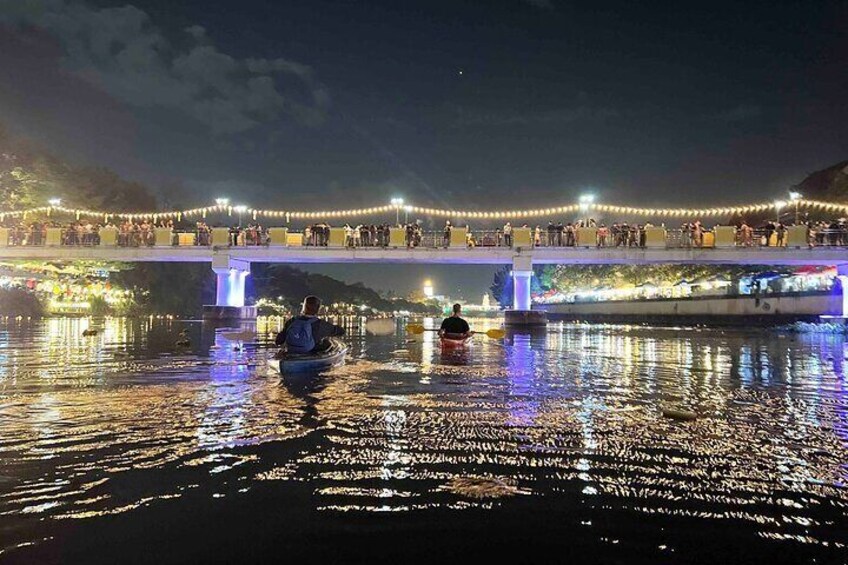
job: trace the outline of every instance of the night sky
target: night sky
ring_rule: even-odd
[[[165,205],[196,206],[222,195],[259,208],[310,209],[384,204],[395,194],[415,204],[486,209],[529,207],[575,202],[577,195],[591,189],[601,201],[637,205],[686,205],[748,202],[781,195],[806,174],[848,157],[848,2],[567,2],[558,0],[333,2],[136,0],[129,4],[106,1],[44,0],[0,0],[0,121],[13,132],[39,141],[66,158],[105,166],[155,187]],[[442,268],[345,269],[330,270],[381,288],[408,288],[429,273],[472,296],[482,290],[492,269],[462,269],[458,279]]]

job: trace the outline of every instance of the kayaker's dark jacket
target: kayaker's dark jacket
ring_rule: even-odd
[[[316,344],[316,349],[320,347],[323,341],[330,337],[344,336],[345,332],[344,328],[321,319],[315,316],[306,316],[302,315],[287,321],[282,331],[278,333],[275,340],[275,344],[282,347],[286,342],[287,333],[294,319],[307,320],[313,319],[312,334],[313,338]]]
[[[470,330],[468,323],[460,317],[456,316],[452,316],[444,319],[441,325],[441,330],[448,334],[467,334]]]

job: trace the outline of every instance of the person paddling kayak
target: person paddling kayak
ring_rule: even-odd
[[[466,337],[471,333],[469,325],[461,316],[461,305],[457,303],[453,305],[453,312],[451,316],[443,320],[439,333],[439,337],[456,338],[462,338]]]
[[[285,345],[287,353],[304,354],[321,352],[330,348],[331,344],[328,338],[342,336],[345,332],[343,328],[317,317],[321,306],[321,300],[315,296],[307,296],[303,301],[301,314],[285,323],[283,330],[276,337],[275,343],[279,346]]]

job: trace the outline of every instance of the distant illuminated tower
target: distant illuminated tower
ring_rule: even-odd
[[[425,279],[423,287],[423,293],[425,297],[429,299],[434,297],[434,290],[432,282],[430,279]]]
[[[482,307],[487,310],[490,306],[490,301],[489,294],[485,292],[482,298]]]

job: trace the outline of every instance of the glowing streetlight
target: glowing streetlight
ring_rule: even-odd
[[[229,198],[216,198],[215,202],[217,206],[222,207],[226,207],[229,203]]]
[[[594,194],[582,194],[579,198],[580,209],[584,216],[584,220],[586,221],[586,225],[588,225],[588,211],[595,198]]]
[[[57,207],[61,206],[61,202],[62,202],[60,198],[53,198],[48,200],[49,205],[52,207]]]
[[[233,210],[237,212],[238,214],[238,226],[241,227],[242,217],[242,213],[246,212],[248,208],[244,205],[233,206]]]
[[[803,198],[800,192],[794,191],[790,191],[789,194],[790,199],[795,205],[795,211],[794,224],[797,225],[799,216],[799,201]]]
[[[396,197],[391,199],[390,204],[396,208],[396,225],[399,225],[399,212],[400,208],[405,203],[403,198]]]
[[[776,200],[773,204],[775,208],[778,224],[780,221],[780,212],[782,208],[786,206],[786,202],[782,200]]]

